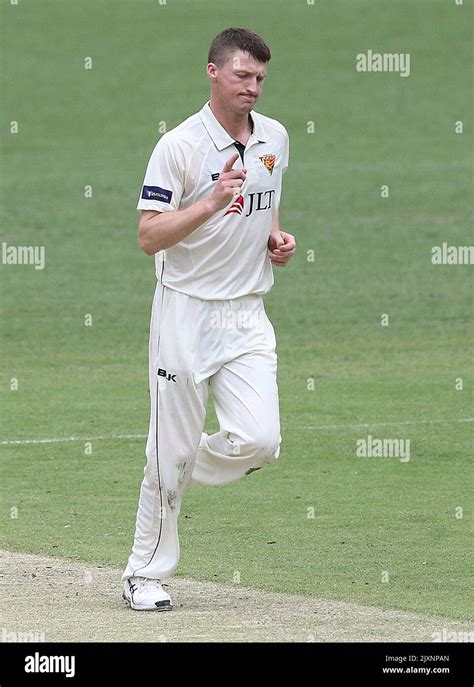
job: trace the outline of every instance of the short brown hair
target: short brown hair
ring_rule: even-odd
[[[249,54],[260,62],[266,63],[270,61],[271,57],[271,53],[269,48],[263,39],[256,33],[250,29],[233,27],[225,30],[215,36],[210,46],[208,56],[208,63],[213,63],[220,67],[225,63],[228,58],[229,54],[236,50],[240,50]]]

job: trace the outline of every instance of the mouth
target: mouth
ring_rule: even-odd
[[[247,102],[253,102],[255,99],[255,97],[246,95],[244,94],[240,94],[240,97],[244,98]]]

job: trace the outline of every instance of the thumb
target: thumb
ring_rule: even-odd
[[[228,172],[232,170],[233,165],[239,156],[239,153],[237,152],[226,162],[222,170],[222,173]]]
[[[274,234],[275,248],[277,249],[281,247],[284,243],[284,240],[280,232],[278,232]]]

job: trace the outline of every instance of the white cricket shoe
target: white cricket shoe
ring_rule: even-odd
[[[173,607],[171,598],[169,594],[163,590],[160,580],[141,577],[133,577],[126,580],[124,584],[123,598],[127,601],[133,610],[145,610],[165,611],[172,610]]]

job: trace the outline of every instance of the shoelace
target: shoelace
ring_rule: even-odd
[[[155,579],[145,578],[138,578],[139,582],[139,591],[152,591],[153,589],[161,591],[161,585],[159,581]]]

